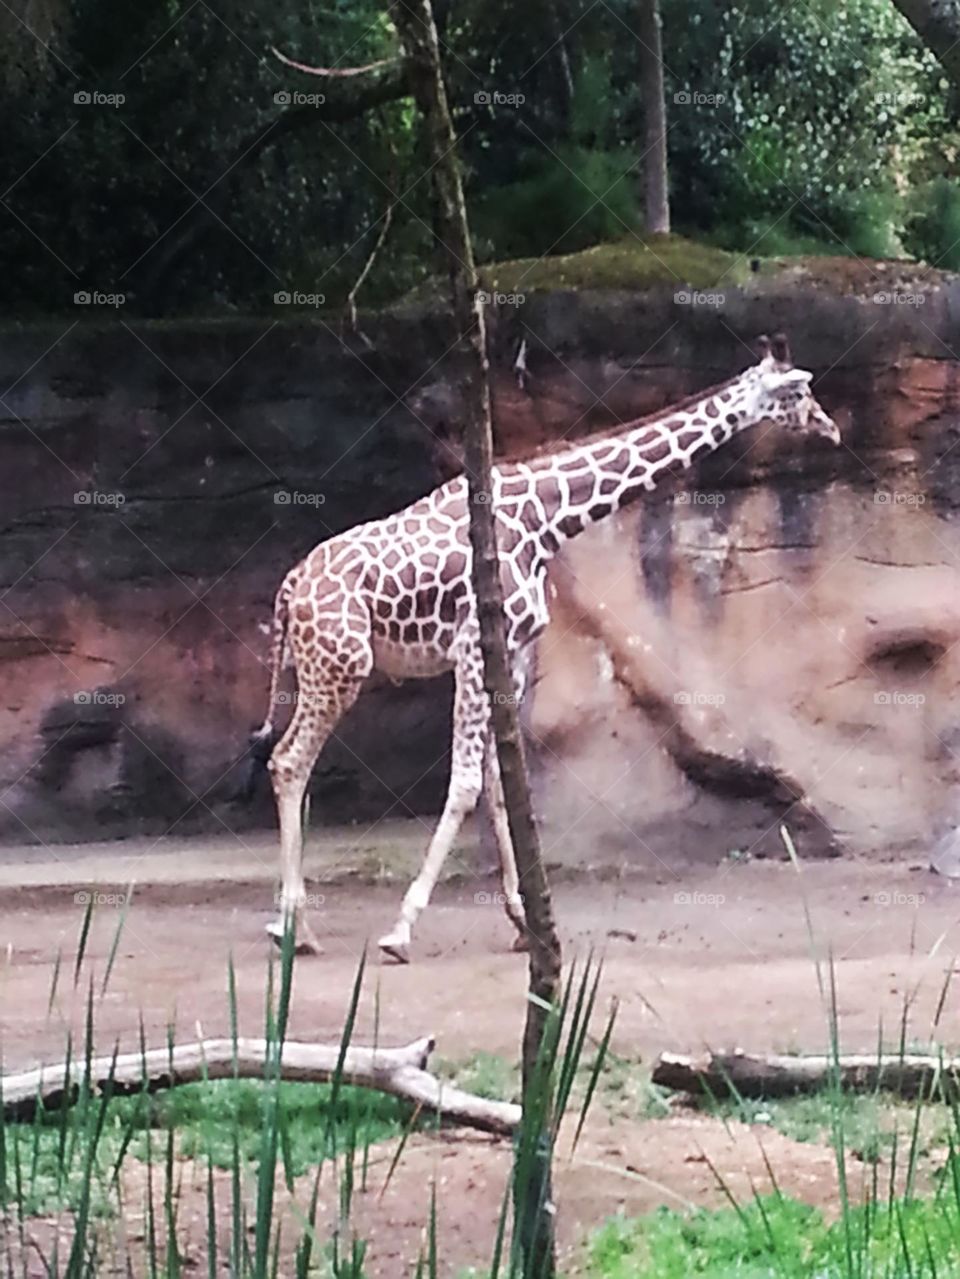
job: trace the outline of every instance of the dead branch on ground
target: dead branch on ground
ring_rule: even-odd
[[[207,1040],[167,1048],[94,1058],[89,1065],[83,1060],[60,1063],[0,1077],[4,1120],[31,1119],[38,1106],[52,1108],[76,1103],[85,1077],[93,1094],[109,1091],[114,1095],[149,1093],[188,1083],[239,1078],[263,1080],[271,1047],[265,1039],[244,1038]],[[520,1106],[481,1098],[442,1080],[425,1068],[436,1041],[431,1037],[424,1037],[400,1048],[347,1047],[342,1066],[342,1082],[381,1091],[405,1099],[447,1120],[496,1134],[511,1135],[520,1120]],[[279,1074],[284,1081],[319,1083],[332,1081],[337,1072],[342,1047],[290,1041],[284,1043]]]
[[[723,1097],[773,1098],[820,1091],[838,1082],[844,1090],[867,1092],[882,1090],[906,1098],[949,1099],[960,1095],[960,1059],[930,1054],[852,1055],[758,1055],[736,1052],[732,1053],[708,1053],[696,1056],[661,1053],[654,1067],[651,1079],[655,1084],[690,1094]]]

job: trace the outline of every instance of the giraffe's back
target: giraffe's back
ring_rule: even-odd
[[[350,640],[365,635],[375,668],[393,678],[428,677],[453,667],[464,642],[476,642],[466,481],[458,476],[394,515],[357,526],[317,546],[293,572],[293,607],[291,611],[291,645],[296,655],[298,628],[345,635]],[[520,581],[533,563],[533,548],[522,548],[505,563],[505,591],[509,628],[526,642],[546,623],[546,611],[542,581]]]
[[[317,546],[294,572],[296,579],[294,598],[317,608],[319,629],[356,633],[361,627],[372,652],[374,667],[392,678],[428,677],[453,667],[457,635],[471,612],[470,561],[465,483],[457,478],[392,516],[357,526]],[[296,606],[292,611],[291,640],[296,652],[294,628],[298,625]]]

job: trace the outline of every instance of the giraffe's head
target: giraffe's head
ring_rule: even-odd
[[[772,340],[766,337],[759,338],[756,344],[760,360],[747,374],[757,397],[755,411],[757,418],[774,422],[793,432],[825,437],[836,445],[842,441],[837,425],[816,400],[811,391],[812,373],[793,367],[787,338],[779,333]]]

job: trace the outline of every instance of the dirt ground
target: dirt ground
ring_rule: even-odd
[[[660,1050],[727,1049],[813,1051],[828,1046],[828,1024],[818,985],[805,909],[809,909],[815,954],[835,964],[841,1043],[844,1051],[875,1050],[879,1025],[889,1041],[957,1043],[960,1037],[954,991],[941,998],[960,943],[960,889],[920,868],[836,861],[805,864],[801,875],[787,862],[729,862],[709,872],[656,870],[627,877],[567,876],[554,884],[555,908],[568,961],[595,951],[604,962],[597,1030],[613,997],[620,1001],[613,1049],[630,1062],[649,1063]],[[99,990],[130,879],[136,882],[106,995],[96,1006],[98,1048],[135,1047],[141,1013],[150,1045],[161,1046],[171,1022],[179,1039],[228,1034],[227,969],[235,965],[241,1034],[261,1034],[268,943],[262,928],[272,916],[272,843],[267,837],[240,850],[215,840],[55,849],[55,859],[0,850],[0,1024],[5,1072],[61,1058],[67,1025],[82,1042],[83,997],[90,972]],[[313,837],[308,860],[314,922],[327,953],[297,960],[289,1036],[337,1041],[363,947],[372,946],[356,1041],[371,1037],[378,1002],[380,1043],[400,1043],[432,1032],[439,1057],[458,1063],[484,1051],[516,1060],[524,1010],[526,960],[510,951],[511,929],[495,899],[495,880],[470,874],[442,885],[418,925],[409,967],[380,962],[374,941],[393,921],[409,864],[422,839],[417,822],[383,836],[391,856],[340,831]],[[617,1118],[600,1105],[573,1160],[561,1159],[557,1186],[562,1242],[572,1258],[588,1230],[612,1212],[723,1202],[711,1162],[739,1193],[769,1185],[764,1150],[785,1190],[825,1206],[835,1201],[833,1154],[821,1147],[797,1144],[767,1129],[727,1125],[683,1109],[663,1120]],[[360,1223],[370,1240],[370,1273],[389,1276],[409,1273],[421,1242],[432,1180],[438,1184],[442,1250],[447,1273],[488,1258],[509,1159],[508,1144],[472,1133],[412,1140],[384,1197],[379,1197],[387,1165],[373,1167],[371,1192],[361,1197]],[[86,893],[99,894],[75,997],[71,986]],[[46,1010],[58,952],[61,966],[56,1000]],[[369,882],[371,872],[388,864],[394,880]]]

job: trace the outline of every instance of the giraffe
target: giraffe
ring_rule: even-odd
[[[451,772],[446,802],[419,872],[406,891],[395,927],[378,941],[384,955],[408,963],[413,925],[428,903],[440,871],[463,822],[485,788],[499,850],[506,912],[519,933],[515,948],[524,949],[524,913],[489,719],[471,574],[467,481],[460,474],[395,515],[360,525],[317,545],[283,580],[275,600],[268,717],[251,739],[252,750],[268,760],[279,817],[282,885],[280,919],[266,926],[276,940],[290,924],[297,929],[298,950],[321,951],[304,911],[301,814],[307,783],[320,750],[374,669],[394,679],[428,677],[452,669],[455,679]],[[785,337],[757,339],[758,360],[735,377],[651,415],[568,445],[554,446],[522,461],[502,462],[494,468],[492,490],[499,537],[508,650],[514,666],[515,697],[525,695],[532,644],[548,623],[547,568],[565,542],[654,488],[660,478],[718,448],[749,427],[765,422],[839,443],[839,429],[811,394],[812,373],[793,367]],[[299,683],[292,718],[275,747],[274,718],[282,669],[288,656]]]

